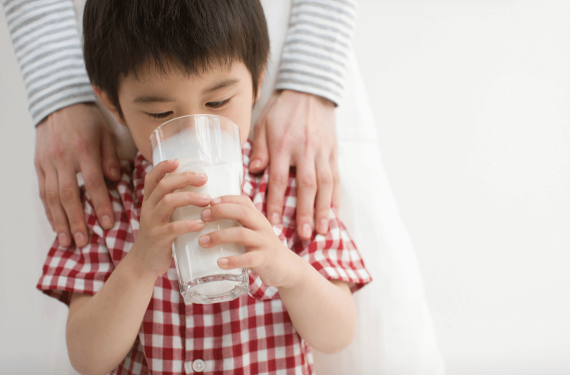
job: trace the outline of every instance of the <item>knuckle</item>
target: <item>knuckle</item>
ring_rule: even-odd
[[[90,174],[85,176],[84,175],[84,180],[86,188],[89,190],[96,190],[102,188],[104,185],[104,180],[99,175],[95,174]]]
[[[298,182],[299,186],[303,187],[303,188],[311,190],[315,189],[316,191],[317,183],[315,177],[312,175],[303,175],[298,177]]]
[[[78,154],[80,155],[84,154],[89,153],[91,147],[91,143],[89,140],[82,138],[77,138],[73,143],[72,149]]]
[[[247,234],[245,228],[241,227],[237,227],[236,229],[235,227],[237,241],[240,242],[247,240]]]
[[[174,199],[172,195],[170,194],[166,194],[162,199],[162,203],[167,207],[172,207],[174,203]]]
[[[274,186],[278,186],[283,187],[287,185],[288,181],[288,175],[284,173],[285,174],[275,173],[277,174],[273,174],[270,179]]]
[[[333,177],[331,173],[324,173],[320,175],[319,176],[318,181],[320,186],[321,185],[329,186],[333,184]]]
[[[322,207],[318,207],[316,211],[316,216],[321,219],[325,219],[328,218],[330,210],[328,206],[324,206]]]
[[[60,189],[59,194],[60,201],[64,204],[69,203],[74,201],[76,197],[75,190],[70,186],[65,186]]]
[[[157,188],[161,191],[168,191],[169,185],[167,180],[163,178],[157,184]]]
[[[63,145],[63,144],[58,143],[54,143],[54,144],[51,149],[51,153],[56,160],[61,161],[65,159],[65,149]]]
[[[255,254],[251,252],[248,252],[243,255],[243,260],[244,264],[242,265],[245,267],[256,267],[257,265],[257,260]]]
[[[45,193],[45,199],[49,206],[60,204],[59,203],[59,195],[57,191],[53,190],[46,190]]]

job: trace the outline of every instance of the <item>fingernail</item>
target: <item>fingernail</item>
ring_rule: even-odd
[[[202,211],[201,216],[205,219],[209,218],[211,215],[211,210],[208,208],[207,208]]]
[[[74,236],[75,242],[77,246],[81,246],[83,243],[85,238],[83,234],[80,232],[76,232]]]
[[[227,266],[227,265],[229,262],[227,258],[219,258],[218,260],[218,264],[220,267]]]
[[[258,167],[261,165],[261,161],[259,159],[256,159],[252,160],[250,167],[254,169],[260,168]]]
[[[204,173],[197,173],[197,177],[202,180],[207,178],[207,175]]]
[[[311,236],[311,234],[312,230],[310,225],[308,224],[303,224],[302,229],[302,236],[303,236],[307,238]]]
[[[103,215],[101,219],[101,223],[102,225],[105,229],[109,229],[112,225],[110,216],[108,215]]]
[[[196,219],[195,222],[197,225],[203,225],[204,223],[205,222],[201,219]]]
[[[280,223],[280,217],[278,213],[273,213],[271,216],[271,221],[272,225],[279,225]]]
[[[221,198],[217,197],[215,199],[214,197],[211,201],[211,203],[216,204],[222,203],[221,202]]]
[[[209,235],[203,235],[199,240],[200,244],[205,245],[209,244],[210,243],[210,239]]]
[[[58,234],[58,240],[60,245],[63,246],[67,246],[69,245],[68,241],[68,237],[66,233],[62,233]]]

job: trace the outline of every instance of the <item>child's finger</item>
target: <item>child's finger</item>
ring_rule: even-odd
[[[249,247],[258,247],[262,245],[260,237],[256,232],[250,229],[242,227],[233,227],[216,231],[200,236],[199,241],[200,246],[207,248],[222,244],[233,243],[237,243]]]
[[[215,204],[202,210],[201,217],[204,221],[209,222],[215,221],[221,219],[237,220],[241,225],[247,228],[254,229],[261,227],[266,220],[260,212],[255,209],[243,204],[227,203]],[[270,226],[268,222],[266,226]]]
[[[166,160],[161,162],[154,167],[145,177],[145,185],[144,183],[145,192],[143,200],[148,200],[152,193],[155,189],[159,183],[165,176],[168,173],[174,172],[178,166],[179,162],[176,158],[172,160]]]
[[[261,254],[258,252],[247,252],[247,253],[240,255],[228,257],[218,258],[218,266],[223,269],[247,268],[252,269],[258,267],[261,263]]]
[[[188,233],[195,232],[199,231],[203,229],[205,224],[201,219],[189,219],[187,220],[175,221],[168,224],[165,228],[165,232],[164,236],[168,241],[172,241],[177,237]]]
[[[169,221],[170,214],[171,216],[177,208],[184,207],[189,205],[201,207],[205,207],[209,205],[211,198],[209,195],[185,191],[180,191],[165,195],[157,206],[155,212],[158,217]]]
[[[224,203],[229,203],[242,204],[255,208],[255,206],[249,197],[245,195],[224,195],[226,196],[222,196],[214,198],[213,197],[211,204],[214,205]]]
[[[161,179],[158,183],[148,199],[149,203],[152,205],[156,205],[167,194],[169,194],[175,191],[183,189],[189,186],[201,186],[207,182],[207,175],[203,173],[187,172],[183,172],[181,173],[175,173]]]

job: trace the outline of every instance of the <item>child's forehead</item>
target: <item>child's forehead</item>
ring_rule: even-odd
[[[238,61],[228,66],[218,64],[197,72],[189,72],[173,64],[159,66],[155,63],[148,63],[144,65],[137,71],[123,76],[118,81],[118,94],[124,98],[137,98],[142,95],[154,95],[158,94],[174,98],[180,95],[188,96],[187,88],[191,88],[192,95],[206,95],[224,87],[231,86],[240,82],[249,86],[253,83],[251,75],[245,64]],[[184,95],[180,89],[187,91]]]
[[[161,58],[160,60],[154,59],[148,59],[144,61],[122,77],[142,83],[150,81],[157,81],[166,80],[173,77],[179,77],[190,78],[199,80],[222,73],[230,74],[237,65],[244,65],[241,61],[235,60],[220,61],[214,58],[210,61],[190,64],[185,64],[172,58]]]

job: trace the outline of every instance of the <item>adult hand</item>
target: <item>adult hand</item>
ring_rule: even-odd
[[[251,173],[258,173],[270,165],[266,215],[273,225],[281,222],[283,203],[290,166],[296,166],[297,186],[297,231],[302,239],[310,239],[313,228],[313,214],[317,233],[324,234],[328,231],[328,226],[331,203],[338,208],[340,203],[340,180],[338,171],[336,134],[334,119],[334,104],[327,99],[310,94],[288,90],[274,93],[256,124],[250,167]]]
[[[77,247],[85,246],[88,240],[84,215],[76,173],[81,171],[85,182],[85,186],[93,201],[96,214],[103,228],[108,229],[114,225],[114,216],[104,177],[114,181],[120,179],[120,164],[116,148],[116,140],[99,109],[93,104],[82,103],[69,106],[54,112],[36,127],[36,140],[35,163],[39,184],[40,194],[49,222],[56,233],[61,246],[68,247],[73,237]]]

